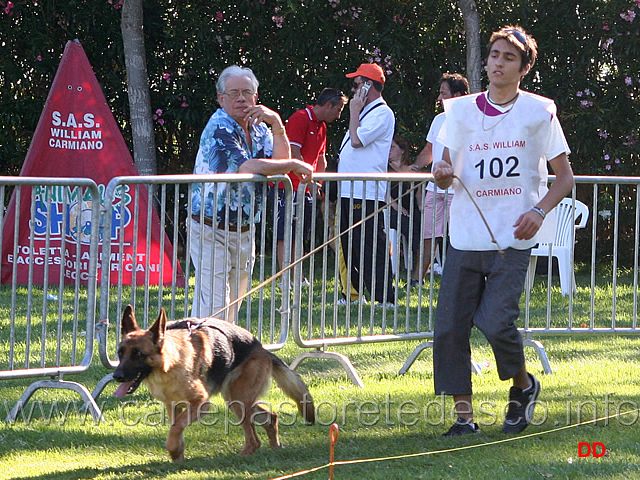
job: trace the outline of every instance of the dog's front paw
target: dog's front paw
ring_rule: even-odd
[[[184,461],[184,450],[180,451],[182,452],[169,452],[172,461],[175,462],[179,462]]]
[[[260,447],[260,443],[258,442],[257,444],[251,443],[245,443],[245,444],[239,455],[244,456],[250,455],[254,453]]]
[[[177,441],[173,441],[170,436],[166,443],[166,447],[173,462],[178,462],[184,460],[184,446],[185,446],[183,438],[181,438]]]

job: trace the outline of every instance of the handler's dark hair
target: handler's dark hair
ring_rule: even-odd
[[[488,52],[491,52],[492,46],[497,40],[504,39],[521,52],[521,72],[528,66],[533,67],[537,58],[538,52],[538,46],[536,40],[525,32],[520,26],[514,26],[510,25],[504,27],[497,31],[492,33],[488,46]]]

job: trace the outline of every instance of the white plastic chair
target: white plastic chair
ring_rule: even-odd
[[[397,229],[393,228],[387,229],[387,234],[391,249],[391,254],[392,272],[394,276],[396,272],[398,265],[398,259],[400,255],[400,245],[398,237],[399,235],[401,238],[403,247],[405,263],[405,268],[409,269],[409,257],[411,253],[408,247],[408,241],[405,236],[400,233]]]
[[[572,206],[572,198],[564,198],[556,207],[557,227],[554,242],[550,243],[541,243],[536,247],[532,249],[529,270],[529,289],[533,284],[538,256],[548,257],[551,250],[551,256],[557,258],[560,279],[561,291],[563,295],[568,295],[572,284],[574,292],[576,291],[575,276],[572,266],[573,249],[572,238],[575,239],[575,231],[586,226],[589,215],[588,207],[582,202],[575,200],[575,212]]]

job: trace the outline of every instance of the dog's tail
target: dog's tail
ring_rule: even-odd
[[[315,423],[315,409],[313,401],[306,385],[298,374],[292,370],[280,359],[276,355],[271,354],[273,370],[272,371],[272,377],[285,394],[296,402],[299,412],[307,423],[311,425]]]

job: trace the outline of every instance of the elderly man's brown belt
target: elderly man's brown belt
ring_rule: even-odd
[[[228,226],[227,230],[235,232],[239,231],[243,233],[249,231],[251,225],[243,225],[238,228],[238,226],[230,223]],[[208,226],[212,227],[214,226],[213,221],[210,217],[205,216],[203,219],[203,223]],[[192,214],[191,218],[200,224],[201,219],[200,215]],[[217,228],[224,230],[225,228],[225,222],[221,222],[217,224]]]

